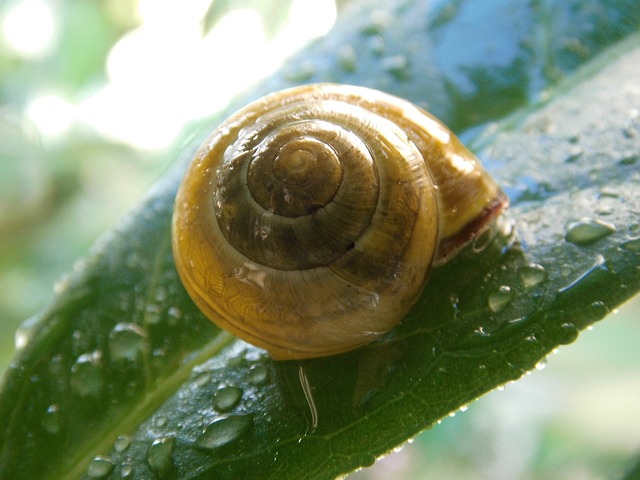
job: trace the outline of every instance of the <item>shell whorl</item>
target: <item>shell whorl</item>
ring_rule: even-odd
[[[499,190],[474,158],[441,123],[411,104],[380,92],[357,87],[333,85],[312,85],[274,93],[247,106],[218,127],[197,153],[179,189],[173,223],[173,245],[178,271],[189,293],[201,310],[214,322],[251,343],[267,349],[275,359],[318,357],[351,350],[384,334],[406,314],[420,295],[434,257],[444,258],[438,247],[444,240],[458,248],[457,236],[471,220],[495,214]]]

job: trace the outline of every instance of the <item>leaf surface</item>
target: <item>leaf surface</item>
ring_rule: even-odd
[[[183,289],[174,268],[170,244],[170,222],[175,192],[185,165],[180,160],[143,202],[93,249],[56,288],[56,299],[48,310],[25,324],[18,333],[19,352],[3,380],[0,396],[0,477],[13,479],[134,478],[330,478],[362,466],[485,393],[528,372],[553,349],[576,340],[578,333],[640,290],[639,158],[640,146],[640,90],[638,18],[634,2],[484,2],[458,1],[446,3],[397,2],[373,13],[366,2],[345,13],[334,30],[237,103],[303,81],[339,81],[376,87],[421,103],[457,129],[476,126],[514,112],[499,123],[469,131],[465,136],[512,198],[512,208],[495,228],[447,265],[434,271],[421,299],[403,323],[378,342],[348,354],[301,362],[275,362],[260,350],[240,342],[214,326],[199,313]],[[550,98],[542,104],[534,102],[544,90]],[[629,37],[613,48],[603,49],[624,36]],[[555,87],[559,75],[572,75]],[[358,53],[354,64],[350,48]]]

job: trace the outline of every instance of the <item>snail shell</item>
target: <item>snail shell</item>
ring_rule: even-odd
[[[487,227],[488,223],[506,207],[508,200],[477,160],[442,123],[416,106],[382,92],[354,86],[319,84],[284,90],[259,99],[223,122],[197,152],[178,190],[173,220],[173,248],[177,269],[187,291],[202,312],[216,324],[248,342],[268,350],[274,359],[313,358],[352,350],[385,334],[404,317],[422,293],[430,267],[444,262]]]

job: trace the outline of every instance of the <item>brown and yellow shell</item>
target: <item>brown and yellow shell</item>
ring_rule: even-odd
[[[178,190],[173,220],[173,250],[179,275],[192,299],[210,320],[244,340],[267,350],[276,360],[320,357],[352,350],[382,336],[400,322],[420,296],[432,266],[442,263],[481,232],[506,206],[509,200],[476,159],[440,121],[411,103],[379,91],[347,85],[317,84],[280,91],[255,101],[222,123],[197,152]]]

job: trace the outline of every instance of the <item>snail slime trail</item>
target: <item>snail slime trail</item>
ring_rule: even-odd
[[[238,337],[268,351],[277,360],[315,358],[353,350],[380,337],[398,324],[419,298],[431,268],[450,260],[459,250],[482,233],[507,206],[509,200],[473,154],[436,118],[405,100],[368,88],[331,84],[313,84],[273,93],[238,111],[219,126],[197,152],[179,187],[173,218],[172,243],[177,270],[191,298],[209,319]]]

